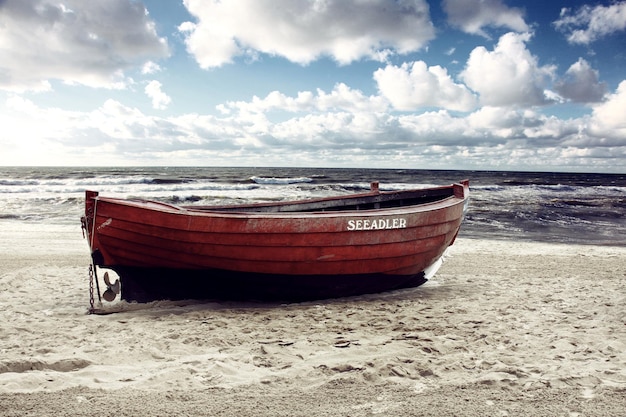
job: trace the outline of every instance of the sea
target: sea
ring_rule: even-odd
[[[626,246],[626,174],[435,170],[386,169],[201,167],[0,167],[0,234],[5,223],[49,224],[76,224],[77,238],[81,238],[80,220],[83,210],[85,189],[97,191],[102,195],[129,198],[142,198],[183,205],[234,204],[249,202],[276,201],[338,195],[369,190],[370,182],[378,181],[382,191],[398,190],[450,184],[465,179],[470,179],[470,204],[459,236],[466,238],[548,242],[572,244]]]

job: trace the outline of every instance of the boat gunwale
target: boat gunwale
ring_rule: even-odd
[[[97,202],[101,201],[106,203],[122,205],[138,209],[156,211],[165,214],[169,214],[189,216],[229,218],[292,218],[296,219],[307,218],[350,217],[367,217],[385,215],[398,215],[431,211],[450,207],[467,200],[468,196],[465,190],[460,197],[454,191],[455,186],[466,188],[466,185],[461,182],[446,186],[385,192],[374,191],[367,193],[328,197],[319,199],[293,200],[271,203],[257,203],[244,205],[222,206],[199,206],[205,208],[196,208],[192,206],[182,206],[146,199],[126,199],[96,195],[93,199]],[[238,211],[237,208],[251,209],[258,207],[278,207],[290,205],[321,203],[329,201],[354,200],[360,198],[374,197],[381,195],[407,194],[412,192],[427,191],[442,191],[450,188],[452,194],[437,200],[399,206],[367,209],[324,210],[298,211]]]

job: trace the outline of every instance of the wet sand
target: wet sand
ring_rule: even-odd
[[[102,305],[108,315],[89,315],[88,249],[79,227],[1,223],[0,236],[0,416],[44,415],[67,416],[83,415],[148,416],[160,415],[289,416],[421,415],[426,416],[619,416],[626,410],[626,252],[626,248],[458,239],[436,277],[422,287],[381,294],[294,304],[277,304],[191,301],[136,304],[116,301]]]

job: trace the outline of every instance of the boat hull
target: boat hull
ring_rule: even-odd
[[[302,301],[368,294],[419,286],[426,282],[423,272],[413,275],[362,274],[333,276],[329,275],[283,275],[250,273],[216,269],[204,270],[128,267],[112,267],[114,271],[122,277],[122,299],[131,302],[148,302],[158,300],[204,299],[278,301]]]
[[[379,192],[377,188],[367,194],[279,204],[202,208],[185,208],[152,201],[106,198],[88,190],[86,196],[86,208],[83,224],[89,240],[94,265],[114,270],[121,278],[122,298],[131,301],[147,301],[160,299],[208,298],[306,300],[377,292],[420,285],[425,281],[424,271],[439,260],[458,233],[468,200],[469,184],[465,182],[447,187],[386,193]]]

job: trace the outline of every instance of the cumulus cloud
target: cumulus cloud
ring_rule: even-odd
[[[551,117],[546,116],[532,110],[484,106],[467,117],[468,131],[472,136],[483,133],[488,141],[516,140],[524,143],[540,140],[545,141],[535,147],[545,147],[578,131],[577,125]]]
[[[598,102],[602,100],[607,90],[607,84],[599,81],[599,76],[598,72],[592,68],[586,60],[580,58],[577,62],[571,65],[565,74],[564,77],[555,83],[555,89],[562,97],[576,102],[585,103]]]
[[[590,130],[594,137],[598,137],[602,139],[595,144],[614,145],[626,146],[626,118],[624,117],[626,106],[626,81],[622,81],[619,85],[615,93],[609,95],[605,103],[596,105],[593,109]]]
[[[501,0],[443,0],[443,7],[448,16],[448,20],[452,26],[456,27],[467,33],[489,37],[484,30],[485,27],[494,27],[503,28],[520,32],[525,32],[530,29],[524,20],[524,14],[523,10],[516,8],[510,8],[503,4]]]
[[[483,47],[477,47],[471,53],[461,77],[469,87],[480,95],[480,101],[483,105],[496,106],[534,105],[545,104],[547,100],[544,93],[545,83],[554,75],[555,66],[540,66],[536,57],[532,55],[526,47],[526,43],[530,40],[531,35],[527,33],[519,34],[510,32],[502,36],[492,52]]]
[[[154,23],[150,18],[141,2],[130,0],[88,1],[68,0],[61,3],[51,0],[3,0],[0,9],[0,89],[15,91],[41,91],[50,89],[50,80],[60,80],[67,83],[75,83],[95,87],[122,88],[126,82],[123,71],[149,60],[169,56],[167,41],[157,35]]]
[[[505,137],[512,137],[515,129],[521,128],[521,123],[523,116],[520,111],[509,108],[505,108],[485,106],[479,109],[467,117],[468,125],[474,130],[488,129],[494,134]]]
[[[430,20],[429,7],[425,0],[407,0],[390,2],[385,0],[372,0],[365,2],[357,0],[328,0],[324,1],[306,0],[234,0],[226,1],[184,0],[184,4],[197,21],[184,23],[179,26],[180,32],[184,34],[187,48],[202,68],[218,67],[231,62],[238,56],[255,57],[259,53],[283,57],[298,64],[307,64],[323,56],[329,56],[342,65],[364,58],[384,61],[392,53],[406,54],[423,48],[435,35],[434,27]]]
[[[224,114],[230,114],[234,110],[240,114],[263,113],[274,111],[279,111],[295,113],[303,112],[347,111],[352,113],[365,112],[382,112],[388,110],[388,102],[380,96],[367,96],[358,90],[352,89],[344,83],[338,83],[329,94],[320,88],[316,92],[306,91],[299,92],[296,97],[290,97],[278,91],[271,92],[264,98],[254,97],[249,101],[229,101],[217,108]]]
[[[512,154],[527,169],[534,165],[545,168],[552,166],[558,158],[564,165],[575,159],[580,165],[614,168],[623,155],[625,131],[623,109],[626,104],[626,81],[606,102],[595,107],[593,116],[564,121],[529,110],[498,107],[484,107],[466,116],[454,115],[444,109],[414,114],[333,109],[326,111],[295,113],[277,122],[270,122],[263,113],[253,113],[241,102],[227,109],[231,112],[222,116],[191,114],[174,117],[152,116],[114,100],[108,100],[99,107],[88,111],[72,111],[41,107],[16,95],[0,104],[0,125],[21,133],[19,137],[0,137],[0,164],[27,164],[61,161],[65,164],[84,164],[88,157],[98,154],[97,164],[221,164],[227,159],[233,163],[280,166],[285,163],[284,154],[291,154],[289,162],[303,165],[352,166],[363,164],[382,167],[422,166],[447,168],[451,166],[481,169],[508,165]],[[341,88],[337,87],[333,92],[304,94],[291,98],[279,92],[257,101],[252,108],[279,109],[284,105],[288,108],[295,102],[320,109],[329,105],[315,104],[321,98],[340,103]],[[601,160],[593,147],[598,144],[605,150]],[[371,97],[361,96],[362,106],[371,101]],[[358,96],[358,91],[347,89],[345,93]],[[513,170],[523,166],[505,166]],[[33,147],[42,151],[33,154]]]
[[[161,67],[157,64],[151,61],[147,61],[149,62],[144,63],[142,67],[141,73],[145,75],[148,74],[153,74],[161,71]]]
[[[378,69],[374,74],[374,78],[377,83],[379,91],[396,109],[405,111],[414,110],[424,107],[439,107],[451,110],[464,111],[472,110],[476,104],[476,98],[464,85],[455,83],[444,68],[437,66],[428,67],[423,61],[418,61],[411,64],[405,63],[400,66],[389,65],[384,68]]]
[[[147,96],[151,98],[153,108],[161,110],[165,110],[171,101],[171,98],[161,90],[162,85],[159,81],[153,80],[146,85],[145,90],[144,90]]]
[[[609,35],[615,32],[626,30],[626,1],[621,1],[608,6],[598,5],[593,6],[585,5],[575,11],[568,8],[562,8],[559,19],[554,22],[555,27],[566,35],[568,42],[578,44],[589,44],[601,38]]]

